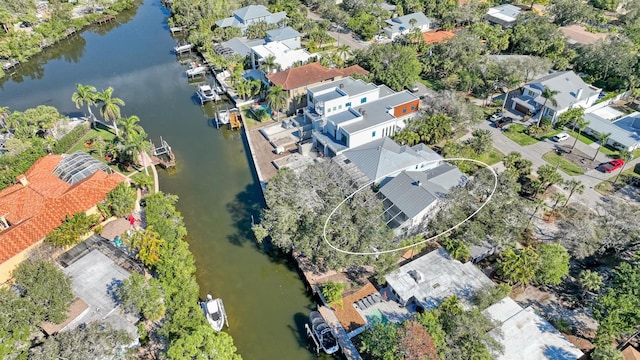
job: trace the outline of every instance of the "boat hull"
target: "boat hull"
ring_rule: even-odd
[[[309,320],[311,327],[311,334],[314,338],[314,340],[321,350],[328,354],[333,354],[339,350],[339,346],[337,340],[334,335],[331,329],[324,319],[320,313],[316,311],[312,311],[309,316]]]
[[[205,302],[201,302],[200,305],[208,322],[215,331],[221,331],[227,321],[226,317],[226,313],[221,299],[218,298],[214,299],[209,299]]]

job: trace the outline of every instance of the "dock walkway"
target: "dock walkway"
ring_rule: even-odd
[[[318,310],[327,323],[331,328],[338,341],[341,350],[346,359],[351,360],[362,360],[362,358],[354,345],[349,338],[346,332],[335,315],[330,309],[325,306],[318,306]]]

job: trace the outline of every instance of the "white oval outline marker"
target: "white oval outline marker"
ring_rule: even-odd
[[[440,161],[444,161],[448,162],[455,161],[470,161],[481,165],[490,170],[494,178],[494,184],[490,194],[482,205],[466,218],[450,228],[440,233],[416,243],[393,249],[381,251],[369,252],[354,252],[338,248],[329,242],[326,235],[326,231],[329,221],[335,212],[347,201],[357,194],[357,193],[373,184],[378,180],[382,179],[394,173],[398,172],[397,170],[384,175],[367,183],[359,188],[344,199],[333,209],[327,218],[323,227],[323,240],[333,249],[344,254],[357,255],[378,255],[390,253],[408,249],[435,239],[456,229],[471,219],[488,204],[497,189],[498,181],[498,176],[495,170],[485,163],[478,160],[466,158],[450,158],[444,159],[433,160],[425,163],[432,163]]]

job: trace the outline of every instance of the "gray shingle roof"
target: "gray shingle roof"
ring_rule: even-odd
[[[299,32],[289,26],[280,28],[274,29],[267,31],[267,37],[268,41],[280,41],[300,37],[301,35]]]
[[[424,157],[425,151],[420,153],[407,146],[401,146],[388,137],[384,137],[351,149],[344,152],[344,156],[357,166],[370,180],[380,179],[381,177],[419,164],[426,161],[433,160],[438,160],[431,157]],[[440,158],[435,152],[430,151]]]
[[[556,110],[569,108],[575,103],[588,98],[600,92],[601,89],[596,88],[586,83],[576,74],[572,71],[559,71],[547,75],[526,84],[531,87],[542,91],[545,85],[552,90],[559,92],[554,97],[558,106],[554,106],[549,102],[545,105]],[[535,101],[541,105],[545,102],[545,98],[538,96]],[[579,89],[582,89],[582,93],[578,96]]]
[[[364,113],[364,119],[360,121],[344,126],[345,130],[352,134],[375,126],[390,120],[395,117],[387,112],[388,108],[397,106],[418,99],[415,95],[407,91],[402,91],[377,100],[356,106],[354,106],[360,113]]]
[[[234,52],[234,53],[244,57],[250,54],[252,47],[264,44],[264,39],[257,39],[249,40],[244,37],[236,37],[222,43],[220,44],[225,48],[229,49]]]
[[[270,16],[271,14],[265,6],[261,5],[250,5],[245,7],[238,9],[234,11],[234,15],[246,21],[247,20],[262,17]]]
[[[435,22],[435,19],[427,18],[424,13],[420,12],[416,12],[408,15],[401,16],[386,20],[386,23],[389,25],[386,27],[392,29],[392,31],[397,32],[404,30],[409,30],[413,27],[410,22],[411,18],[416,20],[414,27],[420,27]]]

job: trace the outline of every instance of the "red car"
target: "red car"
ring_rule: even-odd
[[[621,159],[615,159],[600,165],[600,169],[604,172],[610,173],[620,168],[624,165],[624,161]]]

